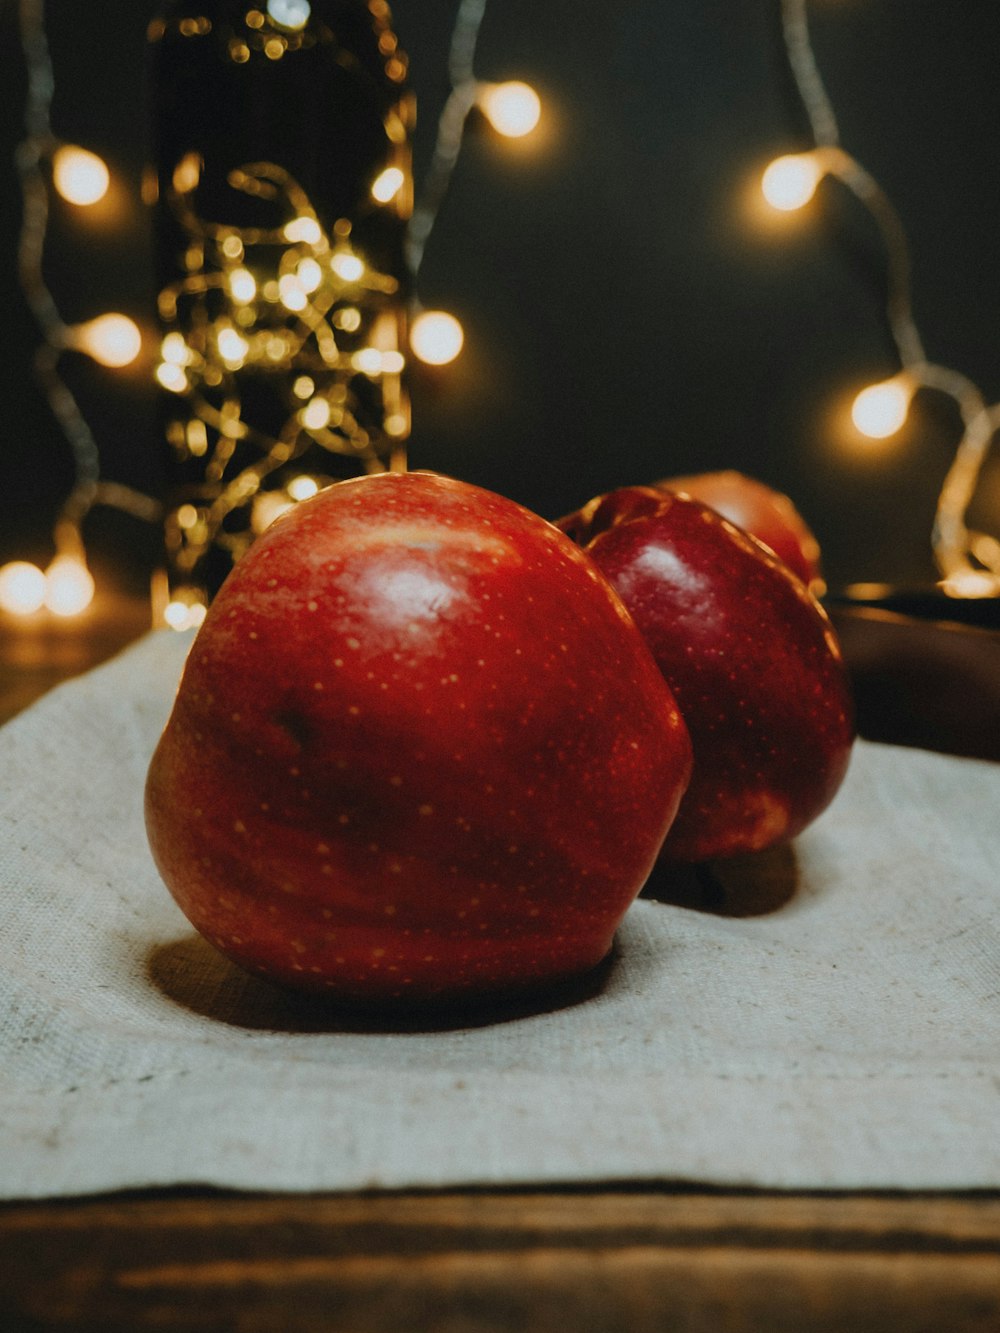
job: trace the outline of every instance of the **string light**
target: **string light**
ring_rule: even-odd
[[[787,59],[809,122],[815,147],[809,152],[780,156],[766,168],[761,183],[765,198],[775,208],[790,210],[806,205],[824,175],[834,176],[864,205],[880,232],[887,260],[886,320],[902,368],[898,374],[862,389],[853,402],[852,419],[859,432],[870,439],[888,439],[904,426],[914,394],[923,388],[946,395],[957,405],[963,431],[938,497],[930,543],[945,591],[954,596],[1000,595],[1000,540],[967,527],[967,516],[979,484],[982,469],[1000,427],[1000,404],[988,405],[980,389],[962,373],[928,361],[911,306],[909,244],[901,220],[879,183],[841,145],[837,118],[818,68],[808,26],[807,0],[782,0],[782,28]]]
[[[427,311],[420,313],[413,321],[410,331],[410,345],[416,357],[427,365],[442,366],[454,361],[460,353],[464,342],[464,334],[461,323],[447,311]]]
[[[506,137],[522,137],[537,127],[541,114],[541,102],[535,90],[521,81],[494,83],[480,81],[475,75],[475,57],[487,0],[460,0],[451,39],[448,64],[451,87],[438,121],[435,146],[431,164],[408,227],[406,253],[413,280],[414,299],[410,325],[410,348],[417,360],[436,366],[447,364],[460,354],[465,338],[458,318],[443,311],[423,311],[416,294],[418,277],[426,248],[462,149],[466,125],[473,110],[478,108],[495,130]]]
[[[175,587],[159,577],[154,594],[154,621],[186,629],[201,623],[207,596],[196,581],[184,581],[214,541],[236,558],[254,534],[320,487],[321,482],[295,471],[271,490],[263,481],[300,452],[302,436],[371,470],[404,466],[410,412],[402,386],[406,360],[398,342],[399,321],[388,317],[398,280],[371,268],[351,247],[346,219],[328,235],[298,182],[265,162],[232,174],[232,188],[275,198],[288,209],[278,232],[217,226],[200,221],[192,204],[204,166],[190,153],[172,172],[173,203],[189,235],[186,278],[159,294],[159,312],[166,327],[154,372],[158,384],[191,408],[185,421],[178,414],[169,433],[178,456],[203,459],[215,491],[167,516],[167,541],[181,578]],[[142,332],[128,316],[111,312],[72,326],[63,320],[43,277],[49,186],[74,206],[87,207],[106,197],[112,179],[105,161],[91,150],[58,141],[49,129],[54,76],[44,25],[44,0],[20,0],[20,30],[28,76],[24,139],[17,153],[24,203],[19,255],[23,287],[44,339],[37,358],[40,380],[74,455],[75,480],[54,527],[55,556],[45,571],[22,560],[0,568],[0,609],[17,614],[79,615],[95,596],[82,541],[82,525],[94,505],[106,504],[150,523],[164,521],[162,506],[146,494],[101,478],[98,444],[71,391],[57,372],[60,356],[70,348],[111,369],[132,365],[142,352]],[[524,82],[485,83],[474,77],[474,58],[486,0],[460,0],[449,49],[451,90],[439,121],[435,151],[419,207],[410,217],[405,252],[414,292],[421,260],[459,154],[468,116],[475,107],[502,137],[523,137],[538,125],[542,106],[536,92]],[[288,371],[310,337],[319,353],[290,389],[298,404],[282,431],[268,435],[243,419],[232,377],[246,370]],[[404,99],[385,117],[390,160],[370,183],[371,204],[410,214],[413,194],[407,154],[411,108]],[[269,0],[247,14],[248,31],[270,60],[302,45],[312,12],[309,0]],[[440,366],[458,357],[465,339],[459,320],[443,311],[424,311],[413,297],[414,356]],[[360,424],[352,386],[357,376],[379,387],[384,405],[383,441]],[[387,77],[401,82],[406,64],[389,39],[387,8],[373,0],[370,10],[383,31]],[[254,444],[260,457],[221,483],[222,474],[240,441]],[[248,529],[236,534],[223,527],[231,512],[245,505],[252,511]],[[273,278],[254,252],[283,245]],[[208,19],[182,19],[185,36],[205,35]],[[202,302],[197,332],[183,326],[182,314]],[[251,58],[244,40],[229,46],[234,64]],[[151,26],[154,41],[168,31],[165,20]]]
[[[69,330],[69,344],[88,355],[100,364],[110,368],[121,368],[134,362],[142,350],[142,338],[138,327],[132,319],[120,313],[108,313]]]
[[[819,153],[809,153],[784,155],[771,162],[763,174],[761,186],[766,201],[774,208],[783,211],[792,211],[804,207],[813,197],[824,170]]]
[[[381,271],[353,237],[367,219],[391,216],[405,223],[413,206],[410,155],[411,98],[403,89],[383,110],[384,150],[350,215],[327,220],[294,176],[277,162],[255,161],[229,172],[226,183],[233,192],[268,202],[270,225],[242,226],[201,217],[197,203],[205,164],[195,151],[182,156],[161,185],[161,201],[180,227],[182,274],[158,293],[158,311],[162,333],[155,378],[177,401],[166,428],[174,459],[199,479],[164,519],[170,575],[157,612],[175,627],[188,628],[208,597],[200,589],[210,555],[221,552],[234,563],[259,533],[319,485],[310,475],[338,459],[334,472],[402,470],[409,419],[401,345],[405,318],[402,275]],[[250,10],[245,20],[265,58],[279,58],[291,48],[282,33],[309,43],[311,7],[302,0],[270,0],[268,6]],[[389,25],[387,5],[371,3],[369,9],[389,88],[400,82],[406,68]],[[149,37],[158,42],[172,35],[171,21],[154,24]]]
[[[875,440],[885,439],[897,433],[906,422],[914,390],[916,386],[908,374],[903,373],[888,380],[867,387],[856,396],[851,409],[852,420],[857,430],[866,437]]]
[[[107,193],[110,183],[110,173],[102,158],[90,151],[73,145],[62,145],[52,155],[52,175],[54,188],[65,200],[79,206],[88,206],[99,202]]]
[[[24,138],[18,146],[16,157],[23,202],[18,257],[22,290],[43,338],[35,358],[40,385],[72,452],[75,478],[56,521],[53,537],[55,557],[45,571],[18,559],[0,568],[0,608],[11,614],[30,615],[44,608],[58,616],[74,616],[86,609],[94,595],[93,581],[86,566],[81,528],[92,507],[102,503],[149,522],[159,520],[160,504],[137,490],[101,478],[98,444],[71,390],[59,374],[59,360],[66,350],[77,350],[109,368],[131,364],[141,351],[141,336],[135,323],[122,314],[106,314],[74,327],[65,322],[44,277],[43,267],[49,215],[49,184],[64,199],[82,208],[98,202],[108,191],[111,176],[103,159],[89,150],[59,141],[51,130],[51,106],[54,93],[54,74],[45,30],[43,0],[20,0],[19,28],[27,73]]]
[[[531,133],[538,125],[541,114],[541,103],[538,94],[527,84],[516,80],[503,83],[480,86],[476,102],[496,131],[505,137],[519,138]]]

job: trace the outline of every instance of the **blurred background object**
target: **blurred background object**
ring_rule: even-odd
[[[938,577],[930,542],[939,495],[963,431],[957,405],[946,393],[903,390],[905,416],[895,431],[858,429],[850,414],[860,392],[899,383],[900,357],[885,317],[888,274],[884,240],[870,214],[833,173],[776,185],[797,208],[767,206],[760,177],[777,158],[809,156],[816,139],[790,74],[777,0],[681,5],[672,0],[613,7],[583,24],[577,5],[507,0],[482,12],[474,66],[481,81],[524,84],[539,94],[540,117],[528,134],[506,138],[488,107],[473,108],[420,264],[420,303],[458,319],[465,345],[448,364],[413,364],[410,466],[438,469],[507,494],[553,519],[607,489],[673,474],[737,468],[790,495],[818,537],[831,590],[851,585],[928,586]],[[991,402],[1000,397],[1000,365],[993,326],[1000,290],[993,240],[1000,218],[994,146],[1000,96],[992,65],[1000,34],[996,0],[913,5],[912,0],[815,0],[808,10],[816,59],[839,122],[840,139],[891,200],[910,242],[912,304],[928,361],[960,372]],[[146,28],[160,6],[146,0],[107,0],[100,6],[45,6],[55,83],[51,127],[61,143],[86,153],[62,164],[73,183],[52,191],[43,267],[64,319],[81,341],[62,354],[59,368],[100,448],[102,479],[126,496],[158,493],[161,459],[153,380],[155,289],[149,209],[141,200],[144,169],[150,157]],[[42,337],[17,276],[22,204],[14,158],[28,92],[15,3],[0,7],[0,51],[9,109],[0,128],[0,341],[7,405],[0,459],[0,562],[53,563],[52,529],[74,481],[72,453],[34,366]],[[458,0],[397,0],[391,10],[418,103],[414,161],[417,195],[432,166],[440,116],[455,88],[448,64]],[[159,554],[160,534],[139,503],[96,510],[86,525],[89,563],[95,577],[144,591]],[[1000,532],[1000,468],[988,456],[969,517],[985,534]],[[124,362],[133,334],[93,322],[106,313],[128,318],[142,341],[133,360]]]

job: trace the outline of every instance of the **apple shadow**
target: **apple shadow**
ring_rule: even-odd
[[[375,1005],[285,989],[243,971],[195,932],[183,938],[152,947],[146,959],[146,972],[151,983],[166,998],[191,1013],[231,1027],[278,1034],[387,1034],[444,1032],[495,1025],[565,1009],[595,998],[605,990],[618,958],[615,947],[597,967],[582,975],[529,991],[507,992],[450,1002],[389,1001]]]
[[[793,846],[786,844],[754,853],[692,865],[657,864],[640,896],[645,899],[729,918],[763,916],[779,911],[794,898],[799,885],[798,866]]]

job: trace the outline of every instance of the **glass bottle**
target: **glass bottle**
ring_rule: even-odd
[[[164,393],[166,579],[157,601],[168,624],[197,624],[211,595],[252,540],[284,509],[337,478],[404,466],[409,420],[403,352],[407,286],[403,239],[412,204],[411,139],[415,108],[386,0],[174,0],[150,26],[158,306],[162,340],[156,375]]]

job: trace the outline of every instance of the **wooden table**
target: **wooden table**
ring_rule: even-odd
[[[606,1333],[675,1330],[679,1333],[924,1330],[928,1333],[1000,1332],[1000,1190],[967,1194],[796,1194],[709,1189],[666,1183],[662,1185],[267,1197],[184,1190],[0,1205],[0,1333],[232,1330],[236,1333],[410,1333],[509,1333],[513,1330]],[[862,735],[1000,760],[1000,631],[923,620],[872,608],[840,607],[834,613],[855,682]],[[0,719],[9,717],[58,680],[95,664],[144,631],[149,617],[141,602],[122,598],[99,605],[73,629],[38,620],[32,627],[0,622]]]

